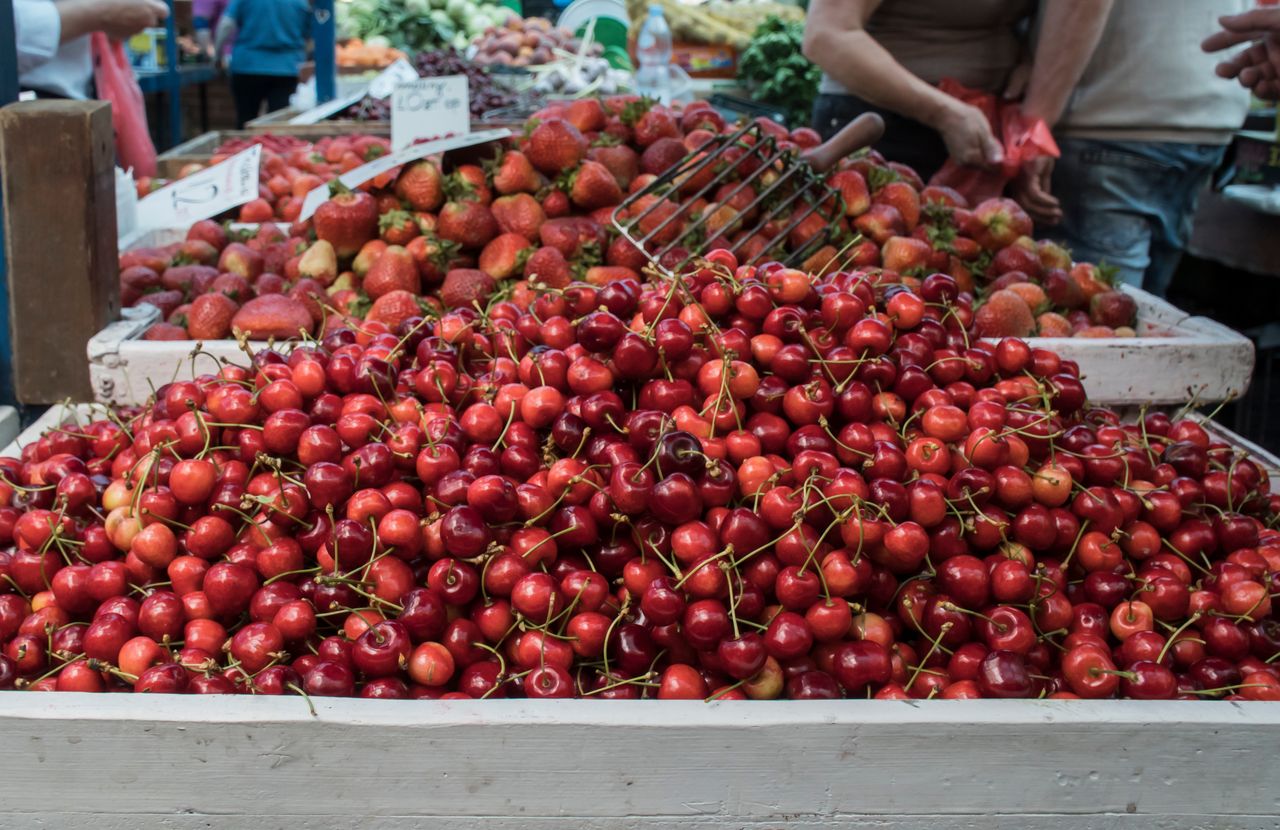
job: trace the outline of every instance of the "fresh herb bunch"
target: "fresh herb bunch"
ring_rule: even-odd
[[[754,32],[750,45],[739,55],[738,78],[758,101],[779,107],[786,112],[791,126],[808,125],[814,101],[822,71],[802,55],[804,23],[800,21],[784,21],[771,16]]]

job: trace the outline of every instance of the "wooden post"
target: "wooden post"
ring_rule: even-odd
[[[48,101],[18,102],[0,110],[0,166],[4,171],[2,196],[12,339],[12,365],[16,398],[24,404],[50,404],[64,399],[93,400],[85,348],[88,339],[119,315],[114,178],[114,140],[110,104],[98,101]]]

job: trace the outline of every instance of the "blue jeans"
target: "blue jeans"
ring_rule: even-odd
[[[1121,280],[1161,296],[1165,294],[1185,247],[1198,197],[1226,149],[1222,146],[1182,143],[1101,140],[1064,138],[1058,141],[1062,154],[1055,165],[1052,188],[1062,203],[1064,218],[1060,226],[1044,230],[1047,235],[1067,245],[1077,260],[1106,263],[1118,269]]]

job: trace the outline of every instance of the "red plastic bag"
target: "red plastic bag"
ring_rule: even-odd
[[[109,40],[103,32],[93,32],[91,41],[97,97],[111,103],[117,158],[122,167],[131,168],[135,177],[156,175],[157,153],[149,133],[143,96],[121,42]]]
[[[1060,151],[1047,124],[1041,118],[1030,122],[1023,116],[1017,102],[1001,101],[993,94],[969,88],[950,78],[941,80],[939,87],[942,91],[978,108],[986,115],[994,133],[1002,142],[1004,158],[1001,165],[990,169],[961,164],[950,158],[931,179],[930,184],[954,188],[974,204],[1001,195],[1006,185],[1017,176],[1022,166],[1033,159],[1043,156],[1060,157]]]

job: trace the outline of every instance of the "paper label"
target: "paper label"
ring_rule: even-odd
[[[415,144],[381,157],[345,173],[337,179],[348,189],[353,189],[382,173],[409,162],[430,155],[511,137],[511,131],[507,129],[494,129]],[[316,187],[307,194],[299,217],[300,222],[310,218],[329,197],[329,184]]]
[[[352,105],[357,103],[364,98],[367,92],[367,87],[363,87],[354,93],[334,99],[291,118],[288,123],[292,125],[306,125],[318,123]]]
[[[214,217],[259,197],[259,170],[261,145],[255,145],[219,163],[173,183],[149,195],[138,202],[136,227],[140,229],[159,228],[185,228],[197,221]]]
[[[419,77],[418,73],[408,61],[402,58],[391,64],[370,82],[367,95],[379,99],[384,99],[390,96],[398,85],[416,81]]]
[[[397,85],[392,94],[392,148],[396,150],[406,147],[420,140],[467,133],[470,128],[469,84],[466,76],[459,75],[419,79]]]

